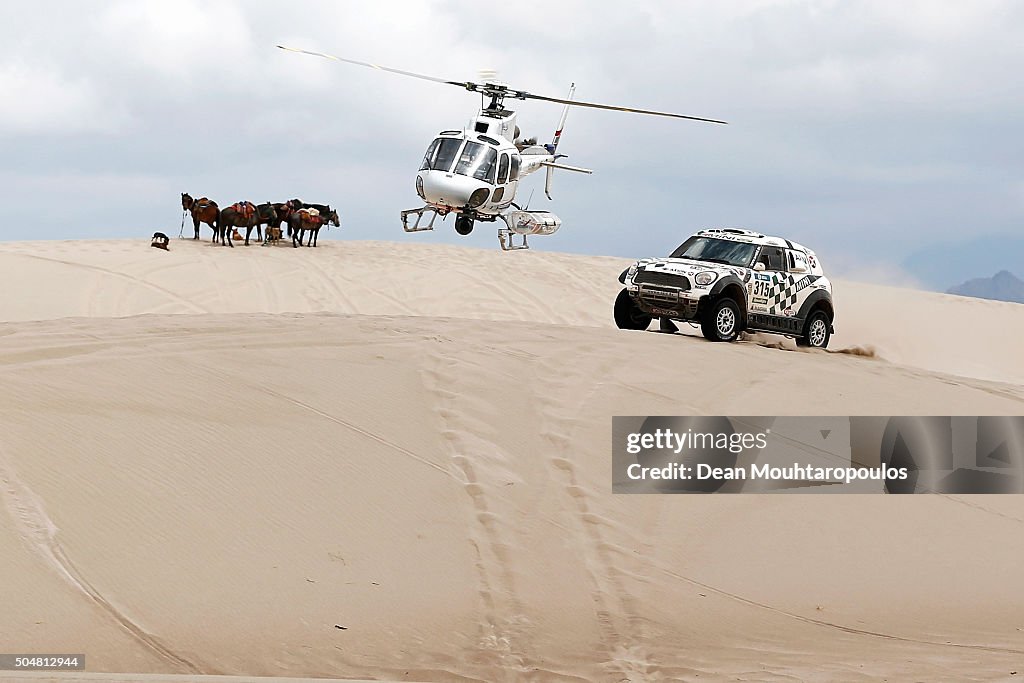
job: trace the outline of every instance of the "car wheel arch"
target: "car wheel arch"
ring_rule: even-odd
[[[741,321],[741,327],[746,328],[748,312],[746,290],[742,282],[736,276],[727,276],[716,283],[709,294],[709,302],[713,302],[717,300],[722,296],[726,296],[734,300],[740,309]]]

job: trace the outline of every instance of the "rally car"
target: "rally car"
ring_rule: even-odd
[[[833,331],[834,311],[831,286],[814,252],[789,240],[740,229],[707,229],[694,234],[666,258],[642,259],[624,271],[618,278],[624,286],[614,304],[614,320],[620,329],[643,330],[657,317],[663,331],[676,332],[675,321],[698,323],[706,339],[714,341],[733,341],[745,330],[775,333],[795,338],[798,345],[826,349]]]

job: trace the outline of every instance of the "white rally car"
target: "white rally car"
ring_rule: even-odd
[[[769,332],[794,337],[799,346],[827,348],[833,329],[834,312],[831,285],[814,253],[805,247],[787,240],[741,229],[707,229],[689,238],[668,257],[641,260],[619,275],[623,286],[615,302],[614,317],[619,329],[645,330],[655,317],[660,318],[662,331],[676,331],[675,321],[699,323],[705,337],[714,341],[733,341],[745,330]]]

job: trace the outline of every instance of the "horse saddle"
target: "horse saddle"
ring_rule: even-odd
[[[256,211],[255,205],[247,201],[235,203],[231,208],[245,220],[250,220]]]
[[[309,224],[318,225],[324,221],[316,208],[303,208],[298,211],[302,221]]]
[[[193,207],[196,210],[201,210],[216,206],[215,202],[206,198],[201,198],[203,199],[196,200]]]

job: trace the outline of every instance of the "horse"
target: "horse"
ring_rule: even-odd
[[[340,227],[340,222],[337,212],[326,207],[327,213],[312,213],[308,207],[293,212],[289,218],[289,230],[292,236],[293,246],[297,248],[302,245],[302,233],[307,230],[311,233],[305,246],[317,246],[318,233],[323,224],[327,223],[332,224],[336,227]]]
[[[325,216],[329,215],[332,211],[331,207],[327,204],[323,204],[301,203],[301,208],[310,209],[315,209],[321,214]]]
[[[277,220],[276,227],[281,228],[286,224],[288,227],[288,236],[291,237],[291,226],[289,220],[292,213],[302,207],[302,202],[298,199],[294,199],[281,203],[274,203],[273,206],[277,214]]]
[[[193,199],[188,193],[181,193],[182,209],[189,211],[192,217],[195,232],[194,240],[200,240],[200,223],[207,223],[213,230],[213,237],[212,242],[215,243],[218,235],[218,223],[219,212],[218,205],[213,201],[205,197],[198,199]]]
[[[220,211],[219,222],[221,243],[233,247],[231,232],[234,228],[246,227],[246,234],[244,244],[248,246],[253,227],[256,227],[258,239],[262,242],[262,224],[268,224],[276,219],[276,211],[271,203],[265,203],[257,206],[249,202],[245,201],[234,204]]]
[[[280,228],[281,220],[276,204],[270,202],[257,206],[255,223],[254,226],[256,228],[258,241],[263,242],[263,233],[262,226],[266,226],[268,233],[271,226]],[[249,244],[247,239],[246,244]]]

